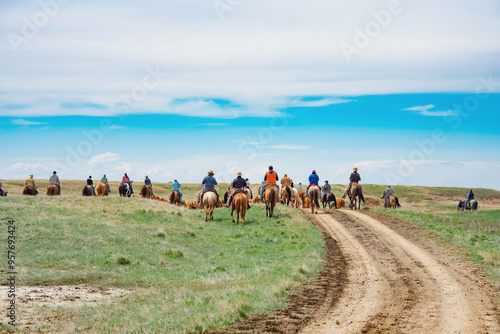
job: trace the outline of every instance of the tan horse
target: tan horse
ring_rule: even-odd
[[[358,207],[357,209],[360,209],[361,201],[364,203],[366,202],[362,193],[362,186],[355,182],[352,182],[350,189],[345,192],[342,198],[345,198],[348,194],[350,201],[349,208],[352,209],[356,209],[356,203],[357,205],[358,203]]]
[[[292,205],[293,205],[297,208],[299,208],[300,202],[301,201],[298,195],[298,190],[294,188],[292,188],[292,196],[293,200],[292,201]]]
[[[286,186],[281,188],[281,198],[282,198],[284,202],[283,204],[290,205],[291,201],[292,203],[293,195],[292,189],[290,186]]]
[[[245,224],[245,217],[248,204],[248,198],[246,194],[244,193],[237,193],[234,197],[231,204],[231,214],[232,222],[234,223],[233,213],[235,209],[236,210],[237,220],[237,226],[239,223],[239,219],[241,214],[242,224],[243,227]]]
[[[270,185],[267,185],[264,191],[263,197],[263,201],[266,205],[266,217],[268,217],[273,218],[274,208],[278,200],[278,194],[279,190],[277,186],[269,184]]]
[[[47,189],[47,195],[50,196],[54,196],[59,195],[59,191],[57,185],[53,184],[50,184]]]
[[[209,191],[204,194],[203,199],[203,206],[205,210],[206,214],[206,220],[205,218],[206,223],[209,220],[214,220],[213,215],[214,210],[217,204],[217,195],[213,192]]]
[[[142,198],[151,198],[151,192],[152,194],[151,187],[147,185],[142,185],[140,193]]]
[[[100,182],[96,188],[96,195],[99,196],[108,196],[109,192],[107,187],[106,184],[105,184],[101,182],[101,184]]]
[[[308,194],[312,214],[318,213],[320,194],[321,190],[319,186],[315,185],[313,185],[309,187]]]
[[[310,207],[309,203],[309,199],[308,198],[304,198],[303,203],[302,209],[303,208],[308,208]]]
[[[174,204],[178,206],[181,204],[180,201],[180,196],[178,192],[179,191],[171,191],[168,196],[168,201],[169,199],[170,204]]]
[[[388,196],[386,203],[384,206],[384,208],[391,208],[395,209],[398,207],[400,207],[400,205],[398,197],[392,194]],[[382,199],[384,199],[386,195],[385,190],[381,198]]]

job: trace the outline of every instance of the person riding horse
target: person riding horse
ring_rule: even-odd
[[[172,184],[172,191],[177,191],[179,194],[179,202],[182,203],[182,196],[183,196],[180,190],[181,185],[178,181],[177,178],[175,178]]]
[[[25,186],[28,187],[32,187],[35,191],[35,196],[39,195],[36,187],[36,183],[33,177],[33,174],[30,174],[28,179],[25,182]]]
[[[4,197],[5,195],[5,193],[2,188],[3,186],[3,184],[1,180],[0,181],[0,197]]]
[[[237,174],[237,178],[234,179],[231,185],[231,187],[236,190],[229,196],[226,206],[227,208],[231,207],[232,202],[234,197],[237,193],[243,193],[246,195],[245,189],[248,185],[245,179],[242,178],[242,174],[243,173],[239,172]],[[249,204],[247,204],[247,209],[251,208]],[[249,203],[249,197],[247,203]]]
[[[329,183],[328,184],[328,179],[327,181],[326,179],[325,184],[322,189],[323,193],[330,193],[331,191],[331,187]]]
[[[131,193],[133,194],[133,190],[132,183],[130,179],[127,174],[128,173],[124,173],[124,176],[122,178],[122,183],[127,183],[129,185]]]
[[[384,202],[384,206],[388,205],[387,204],[387,200],[389,197],[389,196],[394,194],[395,192],[393,188],[392,189],[391,185],[388,185],[388,186],[384,193],[385,193]]]
[[[214,176],[214,172],[212,170],[210,171],[209,171],[207,176],[202,180],[202,186],[203,184],[206,188],[202,190],[200,199],[200,203],[203,203],[203,198],[205,193],[209,191],[211,191],[215,193],[217,197],[217,201],[216,205],[218,208],[219,204],[219,196],[215,188],[217,184],[217,182]]]
[[[49,184],[53,184],[57,186],[58,187],[59,195],[61,195],[61,190],[59,177],[57,175],[56,171],[54,171],[52,176],[51,176],[49,180]]]
[[[95,189],[93,183],[92,176],[89,176],[88,180],[87,178],[87,186],[91,186],[93,190],[93,194],[95,195]]]
[[[277,174],[273,169],[273,166],[269,166],[269,171],[265,173],[264,180],[266,182],[262,187],[260,191],[260,198],[261,202],[263,200],[263,196],[265,189],[268,185],[274,186],[274,187],[278,188],[276,185],[277,181],[279,181],[279,178]]]
[[[475,199],[474,197],[474,193],[473,193],[472,189],[471,189],[467,196],[467,198],[464,204],[464,207],[467,208],[467,205],[469,201]]]
[[[292,182],[290,178],[286,175],[288,174],[284,174],[283,178],[281,180],[281,185],[282,189],[287,187],[291,187],[292,186]],[[281,198],[281,191],[279,194],[279,198]]]
[[[309,180],[310,183],[306,190],[306,197],[308,197],[308,192],[309,188],[313,185],[315,185],[319,187],[319,177],[316,172],[316,170],[313,170],[311,175],[310,175],[308,180]],[[320,196],[321,198],[321,193]]]
[[[355,183],[359,183],[360,180],[361,182],[361,178],[357,171],[358,171],[358,168],[354,166],[353,171],[350,176],[350,182],[347,189],[346,188],[346,193],[349,193],[350,190],[353,182]]]
[[[151,191],[151,195],[154,195],[153,190],[152,183],[150,179],[149,180],[148,175],[145,175],[145,177],[144,184],[150,187]],[[182,195],[181,196],[182,198]]]
[[[108,178],[107,180],[106,174],[104,174],[100,181],[101,183],[105,184],[108,189],[108,192],[111,193],[110,187],[108,183]]]

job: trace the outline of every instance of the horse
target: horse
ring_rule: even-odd
[[[263,201],[266,205],[266,217],[268,217],[273,218],[274,208],[278,200],[278,192],[279,190],[277,186],[269,184],[266,187],[263,194]]]
[[[305,196],[306,192],[303,190],[299,190],[298,193],[298,197],[299,197],[302,204],[302,207],[304,207],[306,197]]]
[[[213,192],[209,191],[204,194],[203,199],[203,207],[205,210],[206,215],[205,222],[209,220],[214,220],[213,215],[213,213],[217,203],[217,195]]]
[[[85,196],[94,196],[94,192],[92,187],[93,186],[87,185],[83,188],[82,193],[82,195]]]
[[[132,191],[131,193],[130,185],[126,182],[122,182],[119,187],[119,191],[120,197],[131,197]]]
[[[339,199],[337,199],[336,204],[337,209],[339,209],[345,207],[345,200],[341,198]]]
[[[169,193],[168,197],[168,201],[169,199],[170,204],[174,204],[178,206],[181,204],[180,200],[180,196],[178,191],[177,190],[173,190]]]
[[[399,207],[400,207],[400,205],[398,197],[392,194],[388,196],[388,197],[385,204],[384,203],[384,208],[391,208],[395,209]],[[384,199],[386,195],[386,194],[385,190],[381,198]]]
[[[245,186],[244,190],[246,194],[248,199],[251,200],[249,199],[253,199],[253,193],[250,188],[246,187]]]
[[[298,195],[298,190],[294,188],[292,188],[292,193],[293,201],[295,205],[296,208],[299,208],[300,203],[300,199]]]
[[[286,186],[281,188],[281,196],[284,202],[283,204],[290,205],[290,203],[292,200],[292,191],[290,186]]]
[[[0,197],[7,197],[8,192],[6,191],[4,191],[2,195],[0,192]]]
[[[320,187],[316,185],[313,184],[313,185],[309,187],[308,193],[311,209],[312,214],[316,213],[317,214],[319,206],[320,191],[321,191]]]
[[[472,199],[466,202],[468,203],[465,206],[465,210],[470,211],[476,211],[478,207],[478,202],[474,199]]]
[[[358,204],[358,210],[360,209],[361,201],[364,203],[366,202],[362,193],[362,188],[358,183],[354,182],[353,181],[349,190],[345,192],[342,198],[345,198],[348,194],[350,201],[349,208],[352,209],[356,209],[356,204]]]
[[[465,207],[465,201],[461,200],[460,200],[457,206],[457,212],[460,211],[464,211]]]
[[[308,198],[304,198],[303,203],[302,209],[303,208],[308,208],[310,207],[310,203]]]
[[[47,189],[47,195],[50,196],[54,196],[59,195],[59,190],[56,184],[50,184]]]
[[[236,210],[237,220],[237,225],[239,225],[239,219],[241,215],[242,222],[242,226],[246,225],[245,224],[245,217],[248,204],[248,198],[246,194],[247,193],[242,193],[240,192],[235,195],[231,204],[231,214],[232,222],[234,223],[233,213],[235,209]]]
[[[36,196],[37,191],[36,190],[34,187],[30,186],[26,186],[23,190],[23,195],[28,196]]]
[[[108,194],[109,192],[107,187],[106,184],[105,184],[101,182],[101,184],[100,182],[96,188],[96,192],[97,196],[108,196]]]
[[[256,197],[252,200],[254,204],[259,204],[260,202],[260,198],[258,197]]]
[[[336,199],[335,195],[333,193],[329,192],[325,192],[322,197],[323,208],[325,208],[327,204],[331,210],[332,206],[332,205],[336,208],[337,208]]]
[[[151,192],[152,194],[151,187],[147,185],[143,185],[140,192],[142,198],[151,198]]]

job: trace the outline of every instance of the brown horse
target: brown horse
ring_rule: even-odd
[[[179,206],[181,204],[180,200],[180,196],[178,191],[171,191],[168,196],[168,201],[169,199],[170,204],[174,204]]]
[[[318,212],[320,195],[320,191],[321,191],[320,187],[316,185],[313,185],[309,187],[308,194],[312,214],[316,213],[317,214]]]
[[[96,188],[96,192],[97,196],[108,196],[109,191],[106,185],[107,184],[101,183],[100,182]]]
[[[358,183],[354,182],[352,182],[350,189],[345,192],[342,198],[345,198],[348,194],[350,201],[349,208],[352,209],[356,209],[356,203],[357,205],[358,203],[358,207],[357,209],[360,209],[361,201],[364,203],[366,202],[362,193],[362,188]]]
[[[208,192],[204,194],[203,199],[203,206],[205,210],[206,214],[206,220],[205,218],[206,223],[209,220],[214,220],[213,215],[214,210],[217,204],[217,195],[213,192]]]
[[[395,209],[399,207],[400,207],[400,205],[398,197],[392,194],[390,195],[389,195],[385,204],[384,203],[384,208],[391,208]],[[384,199],[386,195],[385,190],[381,198],[382,199]]]
[[[307,193],[303,190],[299,190],[298,192],[298,196],[300,200],[301,203],[298,204],[302,204],[302,207],[306,207],[304,206],[305,202],[305,198],[306,200],[305,193]]]
[[[94,196],[94,192],[92,187],[90,185],[86,185],[83,189],[82,191],[82,195],[85,196]]]
[[[142,198],[151,198],[151,192],[152,194],[151,187],[147,185],[143,185],[140,192]]]
[[[47,189],[47,195],[50,196],[54,196],[59,195],[59,191],[57,185],[53,184],[50,184]]]
[[[256,204],[260,203],[260,199],[258,196],[256,197],[252,200],[254,204]]]
[[[303,203],[302,209],[303,208],[308,208],[311,206],[309,205],[310,203],[308,198],[304,198]]]
[[[265,189],[264,192],[263,197],[263,201],[266,205],[266,217],[268,217],[273,218],[274,208],[278,200],[278,192],[279,190],[277,186],[275,185],[268,184]]]
[[[292,203],[293,195],[292,189],[290,186],[286,186],[281,188],[281,198],[282,198],[284,202],[283,204],[290,205],[291,201]]]
[[[23,190],[23,195],[28,196],[36,196],[37,192],[35,188],[31,186],[26,186]]]
[[[232,222],[234,223],[233,213],[235,209],[236,210],[237,220],[237,226],[239,223],[239,219],[241,214],[242,224],[243,227],[245,224],[245,217],[248,204],[248,198],[246,194],[244,193],[237,193],[234,197],[231,204],[231,214]]]

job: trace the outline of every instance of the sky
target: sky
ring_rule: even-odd
[[[200,182],[210,169],[220,181],[231,181],[240,170],[253,183],[260,183],[269,165],[273,165],[280,176],[286,173],[297,183],[306,183],[312,169],[331,183],[346,183],[353,167],[358,167],[363,183],[407,185],[482,187],[500,189],[500,2],[489,0],[475,2],[458,0],[428,1],[322,1],[200,0],[82,1],[60,0],[20,1],[0,1],[0,179],[23,179],[32,173],[46,180],[55,169],[62,179],[98,178],[105,172],[111,180],[119,180],[125,171],[138,182],[147,174],[154,181]]]

